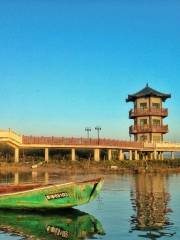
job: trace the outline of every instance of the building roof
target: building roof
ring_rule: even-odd
[[[145,88],[144,88],[138,92],[134,94],[128,95],[128,99],[127,97],[126,102],[134,101],[138,98],[144,97],[148,97],[152,96],[154,97],[158,97],[162,98],[163,101],[167,100],[166,99],[171,97],[171,94],[168,94],[162,93],[153,89],[148,86],[148,84],[146,84]]]

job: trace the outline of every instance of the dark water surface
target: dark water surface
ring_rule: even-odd
[[[7,211],[0,210],[0,239],[10,240],[17,239],[61,239],[65,240],[92,239],[112,240],[121,239],[180,239],[180,174],[148,174],[130,175],[125,174],[121,175],[104,175],[105,182],[103,190],[98,198],[94,201],[86,205],[80,206],[73,210],[53,212],[43,212]],[[0,173],[0,183],[37,182],[47,182],[52,183],[63,182],[93,178],[96,175],[73,176],[69,177],[56,174],[40,173],[35,172],[23,174],[14,173],[4,174]]]

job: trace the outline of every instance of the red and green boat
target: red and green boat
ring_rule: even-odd
[[[0,208],[3,209],[52,209],[65,208],[69,208],[80,205],[85,204],[96,198],[99,193],[101,189],[104,181],[100,178],[90,180],[81,182],[73,182],[62,184],[51,184],[45,185],[37,184],[15,185],[0,185]]]

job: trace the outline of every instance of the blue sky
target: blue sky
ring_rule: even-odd
[[[102,128],[101,137],[128,139],[128,126],[132,123],[128,118],[128,112],[133,104],[125,102],[126,96],[143,88],[147,82],[152,87],[160,91],[172,94],[172,98],[164,105],[169,108],[169,117],[165,122],[169,124],[170,131],[166,138],[167,140],[180,141],[180,49],[180,2],[175,0],[76,0],[15,0],[0,1],[0,97],[1,121],[0,128],[5,129],[10,127],[21,133],[28,134],[44,135],[85,136],[84,127],[89,126],[93,127],[99,124]],[[96,132],[92,130],[91,136],[96,136]]]

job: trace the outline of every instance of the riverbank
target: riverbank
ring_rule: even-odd
[[[180,158],[175,160],[167,160],[159,161],[161,160],[145,161],[105,161],[97,162],[85,160],[71,162],[69,161],[61,161],[58,163],[39,163],[33,165],[29,163],[0,163],[0,172],[26,172],[33,171],[55,173],[74,174],[97,173],[101,174],[102,173],[144,173],[148,172],[152,173],[165,172],[180,172]]]

